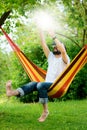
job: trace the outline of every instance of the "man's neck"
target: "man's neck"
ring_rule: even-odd
[[[61,53],[60,55],[55,55],[56,58],[60,58],[61,57]]]

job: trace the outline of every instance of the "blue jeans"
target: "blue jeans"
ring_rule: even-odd
[[[43,104],[48,102],[48,97],[47,92],[49,88],[52,84],[53,83],[47,82],[31,82],[27,84],[26,84],[16,90],[20,91],[19,92],[21,97],[22,96],[23,96],[30,93],[34,91],[38,91],[39,97],[39,102]]]

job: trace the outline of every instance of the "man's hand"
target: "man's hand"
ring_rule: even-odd
[[[56,36],[54,31],[50,29],[51,30],[48,30],[49,35],[53,38]]]

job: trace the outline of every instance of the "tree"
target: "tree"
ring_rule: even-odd
[[[85,43],[86,45],[87,39],[87,4],[86,0],[70,0],[68,1],[62,0],[64,7],[65,14],[66,16],[66,20],[68,24],[69,27],[72,28],[72,32],[74,36],[74,37],[77,41],[79,45],[80,44],[82,47]]]

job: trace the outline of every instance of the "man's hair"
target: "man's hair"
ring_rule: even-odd
[[[54,40],[52,43],[52,46],[56,46],[56,44]],[[65,45],[63,44],[65,48],[66,52],[67,50],[67,49]]]

